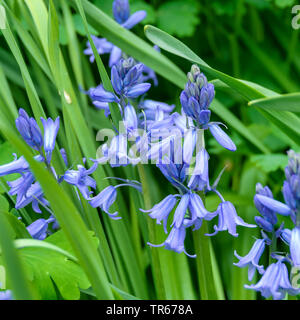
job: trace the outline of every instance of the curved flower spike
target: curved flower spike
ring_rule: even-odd
[[[248,273],[248,279],[250,282],[253,278],[256,268],[260,274],[264,274],[264,268],[262,265],[258,265],[260,258],[263,253],[265,248],[265,244],[266,240],[264,239],[257,239],[249,252],[246,256],[242,257],[238,255],[236,251],[234,251],[234,255],[240,260],[238,263],[232,263],[235,265],[241,268],[242,268],[248,265],[249,266]]]
[[[265,206],[269,209],[278,213],[279,214],[286,216],[290,215],[291,211],[291,209],[285,204],[281,202],[271,198],[263,195],[258,194],[254,197],[257,199]]]
[[[208,126],[211,133],[220,145],[227,149],[231,151],[236,151],[236,147],[235,145],[229,136],[220,128],[218,124],[214,123],[209,123]]]
[[[115,202],[117,194],[115,187],[111,186],[108,186],[103,190],[96,196],[92,198],[88,199],[91,206],[95,208],[99,207],[105,212],[113,219],[118,220],[116,219],[121,219],[121,217],[117,217],[115,216],[119,213],[118,212],[110,213],[109,210],[111,205]]]
[[[163,243],[158,245],[152,244],[148,242],[147,244],[153,247],[160,247],[165,246],[165,249],[177,252],[178,253],[184,252],[188,257],[194,258],[197,256],[195,255],[191,255],[187,253],[184,247],[184,242],[186,233],[186,229],[183,225],[179,228],[173,227],[169,234],[167,238]]]

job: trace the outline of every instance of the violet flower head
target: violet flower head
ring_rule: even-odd
[[[286,266],[282,261],[279,260],[275,263],[269,265],[262,277],[257,284],[253,285],[245,285],[245,288],[250,289],[261,292],[262,296],[266,298],[273,296],[273,299],[278,300],[283,299],[287,293],[291,295],[296,295],[300,293],[300,289],[296,289],[291,285],[288,274],[288,270]]]
[[[87,170],[84,166],[80,165],[77,166],[78,170],[67,170],[63,176],[63,180],[72,185],[76,186],[81,193],[82,195],[85,199],[89,199],[91,194],[94,193],[88,188],[96,189],[96,182],[90,175],[97,169],[98,165],[97,161],[94,161],[93,166]]]
[[[37,123],[34,118],[30,118],[24,109],[20,108],[22,109],[19,109],[19,116],[16,120],[16,126],[21,135],[27,144],[33,148],[37,150],[40,150],[43,144],[43,138],[40,129],[37,124]]]
[[[0,300],[13,300],[13,298],[11,290],[7,290],[3,291],[0,291]]]
[[[265,273],[264,272],[264,266],[258,264],[261,257],[263,253],[265,248],[265,244],[266,240],[264,239],[257,239],[249,252],[246,256],[242,257],[237,254],[235,250],[234,252],[235,256],[241,261],[238,262],[233,264],[241,268],[247,266],[249,267],[248,272],[248,278],[250,282],[253,278],[256,269],[261,274]]]

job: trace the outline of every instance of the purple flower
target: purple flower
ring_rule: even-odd
[[[92,198],[88,199],[91,206],[95,208],[99,207],[105,212],[113,219],[121,219],[121,217],[117,217],[115,216],[119,213],[118,212],[110,213],[109,210],[111,205],[115,202],[117,194],[116,188],[112,186],[108,186],[103,190],[96,196]]]
[[[209,180],[209,172],[208,174],[209,169],[208,165],[209,155],[203,147],[198,153],[196,156],[196,162],[194,170],[190,178],[188,185],[189,188],[200,191],[206,189],[204,188],[210,189]]]
[[[0,168],[0,176],[3,176],[16,173],[23,173],[29,171],[29,166],[27,162],[23,156],[21,156],[18,160],[16,155],[14,155],[15,159],[15,160],[7,164],[1,165]]]
[[[89,199],[91,194],[94,193],[88,189],[90,188],[95,189],[96,189],[96,182],[93,178],[88,175],[92,174],[97,168],[99,164],[95,160],[93,166],[89,169],[87,170],[84,166],[80,165],[77,166],[78,170],[67,170],[63,177],[64,181],[68,183],[77,187],[85,199]]]
[[[128,0],[115,0],[113,3],[113,14],[116,21],[120,24],[124,23],[129,17],[130,13],[129,3]]]
[[[7,290],[3,291],[0,291],[0,300],[13,300],[12,294],[11,290]]]
[[[171,226],[171,227],[175,226],[178,229],[182,226],[184,218],[186,214],[190,199],[190,193],[187,193],[182,196],[180,201],[175,211],[172,225]]]
[[[50,164],[53,150],[54,150],[56,139],[57,134],[59,129],[59,118],[58,116],[54,122],[50,117],[46,120],[42,118],[41,119],[44,129],[44,149],[47,163]]]
[[[37,220],[32,223],[26,228],[29,233],[32,237],[33,238],[39,240],[44,240],[47,236],[47,232],[49,223],[54,222],[56,218],[52,217],[48,219],[47,220],[42,218]]]
[[[290,215],[291,211],[291,209],[285,204],[269,197],[263,195],[257,194],[255,197],[260,203],[269,209],[282,215],[286,216]]]
[[[291,256],[293,263],[294,266],[299,267],[300,267],[300,227],[298,226],[293,229],[291,233],[290,244],[290,250]]]
[[[245,285],[245,288],[250,289],[261,292],[262,296],[268,299],[271,295],[276,300],[283,299],[288,292],[291,295],[296,295],[300,293],[300,289],[297,289],[292,286],[289,279],[288,272],[286,265],[282,261],[278,261],[269,265],[262,277],[257,284],[253,285]]]
[[[264,274],[264,268],[262,265],[258,265],[260,259],[262,254],[263,254],[265,247],[265,239],[257,239],[249,252],[246,256],[242,257],[237,254],[235,250],[234,252],[235,256],[240,260],[238,263],[233,264],[241,268],[242,268],[246,266],[249,266],[248,273],[248,278],[250,282],[252,280],[256,269],[257,269],[260,274]]]
[[[220,128],[218,124],[214,123],[210,123],[208,126],[211,133],[220,145],[227,149],[231,151],[236,151],[236,147],[235,145],[228,135]]]
[[[170,213],[173,209],[177,201],[176,196],[178,195],[168,195],[167,197],[157,204],[151,209],[147,210],[144,210],[140,209],[140,211],[148,213],[150,211],[149,215],[152,219],[156,219],[157,223],[157,224],[161,224],[161,220],[163,223],[165,233],[167,233],[167,221]]]
[[[16,126],[18,130],[27,144],[33,148],[37,150],[40,150],[43,144],[43,140],[40,129],[37,124],[37,123],[34,118],[30,118],[24,109],[20,109],[19,112],[19,116],[16,120]]]
[[[153,247],[160,247],[165,246],[165,249],[177,252],[178,253],[184,252],[188,257],[194,258],[197,256],[195,255],[191,255],[187,253],[184,247],[184,242],[186,234],[186,229],[183,225],[179,228],[173,227],[169,234],[167,238],[163,243],[158,245],[152,244],[148,242],[148,246],[149,245]]]
[[[212,234],[207,234],[210,236],[217,234],[219,231],[223,231],[228,230],[228,232],[232,235],[236,237],[239,235],[236,231],[236,226],[239,225],[252,228],[255,228],[256,226],[251,224],[245,223],[242,218],[239,217],[236,212],[235,208],[232,203],[228,201],[225,201],[220,203],[217,210],[219,219],[218,224],[218,226],[214,225],[215,232]]]

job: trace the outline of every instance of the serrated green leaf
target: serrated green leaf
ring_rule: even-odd
[[[22,258],[24,261],[29,273],[31,274],[31,280],[38,289],[42,299],[57,299],[53,282],[54,282],[62,297],[69,300],[78,300],[80,297],[80,289],[86,289],[90,287],[90,283],[81,267],[77,264],[77,260],[69,251],[71,251],[71,246],[68,242],[62,231],[58,231],[44,241],[34,240],[16,240],[15,245],[18,249]],[[68,247],[68,251],[64,250]]]
[[[191,36],[194,34],[196,27],[199,22],[198,11],[198,2],[191,0],[177,0],[173,1],[170,1],[163,4],[159,7],[157,14],[157,23],[160,28],[165,31],[171,34],[176,35],[180,37]]]

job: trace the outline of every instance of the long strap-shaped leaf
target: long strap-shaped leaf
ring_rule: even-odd
[[[205,72],[215,78],[219,79],[246,98],[247,101],[262,99],[268,96],[269,90],[260,90],[258,85],[252,85],[251,82],[244,81],[230,76],[212,68],[184,44],[182,42],[163,31],[153,26],[145,26],[145,33],[148,39],[163,49],[174,54],[196,63],[200,65]],[[287,111],[269,110],[265,109],[263,113],[259,108],[261,113],[274,123],[277,127],[285,133],[298,144],[300,140],[300,119],[292,113]],[[272,92],[270,95],[275,96]]]
[[[44,168],[42,164],[35,161],[32,153],[29,149],[6,124],[4,119],[0,119],[0,130],[6,138],[20,153],[24,155],[30,166],[35,176],[38,180],[47,198],[56,217],[72,246],[81,265],[85,271],[91,283],[96,294],[99,299],[112,299],[113,295],[101,260],[99,256],[96,248],[88,233],[88,231],[76,208],[70,199],[51,174]]]

